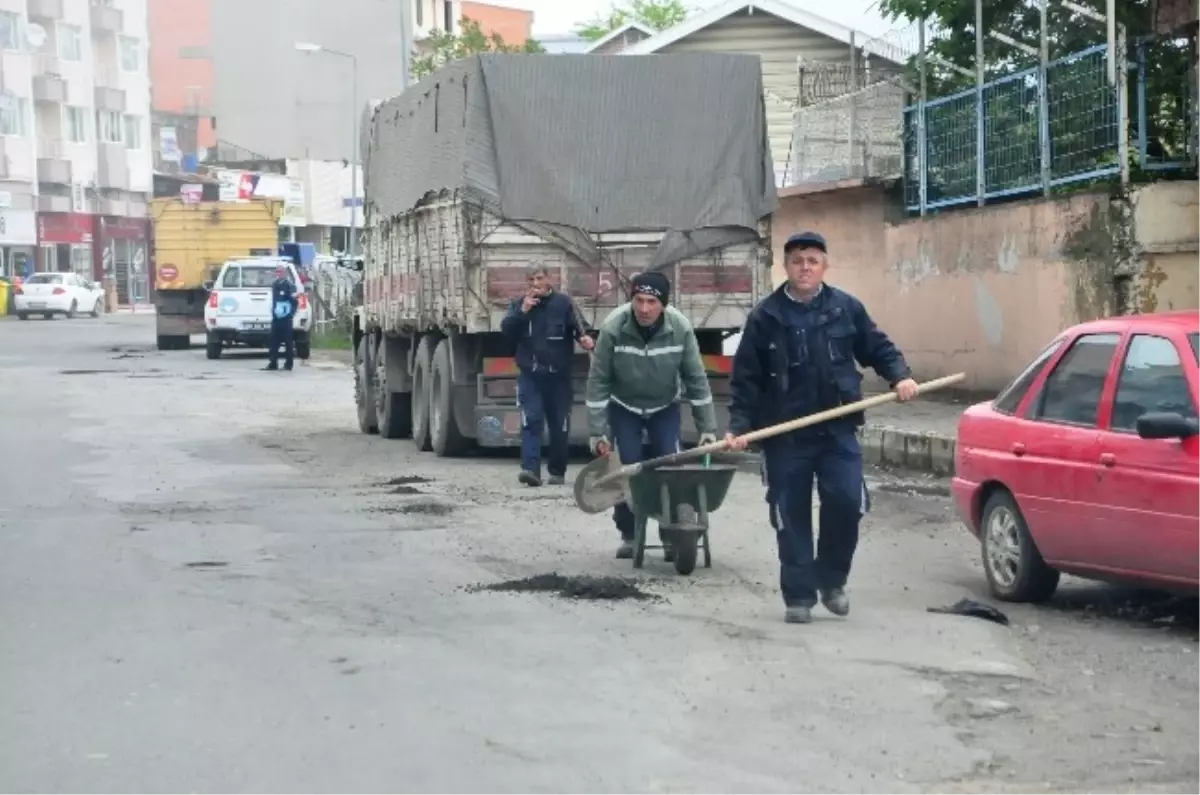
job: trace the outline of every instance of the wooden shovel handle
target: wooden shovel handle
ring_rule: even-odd
[[[780,435],[895,401],[897,397],[894,391],[879,395],[746,433],[737,438],[750,443]],[[644,471],[682,463],[715,453],[723,452],[728,449],[728,442],[721,440],[716,442],[634,464],[628,465],[595,481],[597,486],[624,477],[630,477]],[[918,395],[924,394],[956,384],[965,379],[966,374],[962,372],[918,384]]]

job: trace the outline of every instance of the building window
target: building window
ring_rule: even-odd
[[[140,70],[141,66],[141,52],[140,41],[136,38],[125,36],[120,36],[120,58],[122,70],[128,72],[135,72]]]
[[[96,112],[98,140],[102,143],[118,144],[123,143],[124,119],[119,112],[102,110]]]
[[[5,101],[0,101],[0,135],[9,136],[24,136],[27,131],[27,99],[11,96]]]
[[[71,143],[85,143],[87,139],[86,123],[87,119],[86,110],[80,107],[64,106],[63,111],[63,135],[65,140]]]
[[[124,116],[124,124],[125,136],[124,141],[127,149],[134,150],[138,150],[143,148],[142,132],[142,117],[131,115]]]
[[[20,32],[20,15],[9,11],[0,11],[0,49],[11,50],[22,50]]]
[[[59,57],[63,60],[77,62],[82,60],[83,56],[82,33],[80,28],[72,25],[61,24],[57,26],[58,48]]]
[[[414,4],[415,22],[417,26],[424,26],[424,6],[425,0],[414,0]]]

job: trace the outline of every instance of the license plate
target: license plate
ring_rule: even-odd
[[[44,302],[31,302],[29,307],[36,309],[44,308],[47,304]]]
[[[245,323],[243,326],[244,329],[249,330],[266,330],[270,328],[270,324],[266,323]]]

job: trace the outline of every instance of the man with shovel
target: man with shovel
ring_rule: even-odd
[[[822,282],[828,266],[826,239],[813,231],[790,236],[784,247],[787,282],[757,306],[747,320],[733,364],[729,434],[725,438],[732,450],[745,450],[746,443],[737,437],[750,431],[861,400],[861,376],[854,362],[871,367],[890,384],[901,402],[915,398],[919,390],[900,351],[872,321],[860,300]],[[781,587],[788,623],[809,623],[818,598],[830,613],[847,616],[850,604],[844,590],[858,539],[860,518],[869,506],[856,428],[864,422],[860,412],[763,441],[764,463],[781,568]],[[820,530],[814,559],[811,492],[815,477],[820,501]]]
[[[595,456],[608,456],[615,441],[622,466],[643,461],[643,433],[647,440],[651,458],[679,452],[681,439],[681,410],[676,400],[680,393],[689,401],[701,444],[716,442],[716,427],[713,399],[694,330],[684,315],[668,305],[670,284],[666,276],[658,272],[645,272],[633,278],[631,302],[615,309],[602,324],[588,378],[586,400],[589,418],[590,446]],[[632,558],[635,516],[624,502],[614,508],[613,519],[622,539],[616,558]],[[673,560],[673,551],[665,547],[664,558]]]

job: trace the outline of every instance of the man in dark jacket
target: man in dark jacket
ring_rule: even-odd
[[[269,343],[269,362],[265,370],[275,371],[279,369],[278,364],[279,348],[283,346],[285,358],[284,370],[292,371],[294,360],[294,340],[293,321],[297,306],[296,288],[290,277],[289,269],[281,264],[275,271],[275,279],[272,285],[272,316]]]
[[[563,485],[568,460],[570,417],[573,401],[571,371],[576,341],[589,352],[595,344],[577,322],[575,307],[569,297],[552,289],[545,266],[532,266],[527,273],[527,291],[524,297],[513,300],[506,316],[501,323],[501,331],[516,345],[516,361],[520,371],[517,383],[518,401],[522,414],[522,462],[519,482],[527,486],[541,486],[541,453],[543,430],[548,423],[549,435],[547,468],[550,485]]]
[[[736,437],[749,431],[860,400],[862,377],[854,362],[871,367],[892,386],[901,401],[913,398],[918,390],[900,351],[872,321],[860,300],[823,282],[828,265],[826,240],[815,232],[806,232],[789,237],[784,247],[787,282],[757,306],[747,320],[734,361],[731,382],[731,416],[728,440],[734,450],[746,448]],[[764,441],[763,448],[770,507],[776,528],[786,620],[791,623],[808,623],[818,598],[831,613],[847,616],[850,605],[844,590],[858,540],[859,522],[869,503],[863,477],[862,455],[855,432],[864,417],[859,413]],[[814,562],[812,515],[812,488],[815,477],[820,501],[820,529]]]

